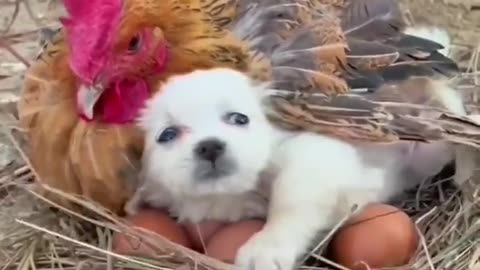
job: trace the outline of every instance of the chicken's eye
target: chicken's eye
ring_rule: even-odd
[[[137,53],[139,51],[141,44],[141,38],[139,34],[137,34],[131,39],[128,45],[128,49],[127,49],[129,53]]]

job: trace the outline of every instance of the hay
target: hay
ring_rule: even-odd
[[[50,191],[59,193],[90,211],[91,215],[86,216],[63,208],[47,200],[34,191],[37,184],[31,183],[34,174],[24,163],[8,166],[3,172],[0,181],[0,269],[82,269],[86,268],[101,269],[227,269],[228,265],[219,262],[172,243],[164,238],[142,230],[129,227],[124,221],[91,202],[50,189]],[[419,250],[409,265],[395,269],[413,269],[426,270],[441,269],[456,270],[477,269],[480,265],[480,195],[473,201],[464,200],[460,190],[448,178],[431,180],[397,200],[396,204],[412,216],[416,223],[421,238]],[[112,232],[122,232],[129,235],[153,248],[159,254],[154,258],[127,257],[112,252]],[[334,263],[323,257],[317,252],[311,252],[306,269],[345,269],[340,267],[336,268]],[[315,249],[320,251],[324,245],[319,245]],[[329,243],[322,240],[323,244]]]
[[[36,55],[36,29],[52,24],[52,12],[42,12],[44,16],[38,16],[38,10],[46,10],[47,3],[36,6],[29,6],[36,0],[0,0],[0,33],[9,38],[0,39],[0,43],[8,41],[10,54],[0,50],[0,113],[1,132],[0,139],[0,270],[27,269],[49,270],[64,269],[125,269],[129,270],[152,269],[228,269],[227,265],[172,243],[164,238],[146,231],[129,227],[124,221],[91,202],[65,194],[62,195],[82,206],[90,215],[85,215],[67,210],[50,202],[36,192],[35,173],[31,169],[13,132],[16,125],[14,108],[22,76],[17,73],[25,70],[29,60]],[[467,189],[457,188],[450,179],[437,178],[428,182],[396,200],[395,204],[410,214],[416,223],[421,239],[417,254],[408,265],[395,269],[442,270],[480,270],[480,187],[476,185]],[[112,236],[114,232],[123,232],[153,248],[158,255],[153,258],[127,257],[112,252]],[[474,55],[480,54],[480,50],[474,51],[476,44],[470,44],[471,59],[464,65],[470,67],[469,73],[459,79],[457,85],[471,96],[470,112],[480,112],[477,105],[478,73]],[[309,255],[308,265],[300,269],[344,269],[322,256],[321,252],[328,243],[328,239],[321,239]],[[21,22],[19,26],[14,24],[15,18]],[[10,18],[3,21],[3,15]],[[467,190],[470,196],[464,195]]]

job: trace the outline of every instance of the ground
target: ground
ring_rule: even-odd
[[[432,25],[446,29],[451,37],[454,45],[454,56],[457,61],[461,61],[467,64],[470,59],[472,51],[480,50],[480,0],[401,0],[402,4],[407,16],[413,24],[417,25],[421,24]]]

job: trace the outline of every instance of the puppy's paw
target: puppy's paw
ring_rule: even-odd
[[[140,211],[142,205],[142,201],[140,196],[137,192],[136,194],[134,194],[132,198],[125,204],[124,209],[125,213],[130,216],[135,215]]]
[[[239,250],[236,257],[235,264],[240,270],[293,270],[294,265],[299,252],[292,241],[283,236],[265,231],[260,231],[245,243]]]

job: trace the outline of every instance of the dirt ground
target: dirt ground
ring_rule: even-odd
[[[54,19],[53,12],[49,14],[51,16],[44,16],[46,10],[47,1],[43,0],[21,0],[18,9],[18,15],[14,15],[15,13],[16,5],[14,0],[0,0],[0,33],[13,48],[23,57],[28,60],[32,59],[38,53],[37,30],[42,27],[51,26],[57,24]],[[8,51],[0,47],[0,104],[10,103],[16,100],[18,95],[18,90],[21,85],[23,73],[27,67],[13,55]],[[29,14],[26,3],[28,3],[33,12],[39,19],[35,21]],[[14,16],[17,17],[9,28],[8,26]]]
[[[406,17],[412,24],[417,25],[421,24],[431,26],[435,26],[443,28],[447,30],[452,40],[452,55],[450,55],[460,62],[461,66],[466,66],[471,56],[472,52],[480,52],[480,0],[400,0],[404,9]]]
[[[419,24],[424,24],[433,25],[447,29],[455,44],[465,46],[480,45],[480,0],[401,0],[404,8],[410,15],[414,23]]]

